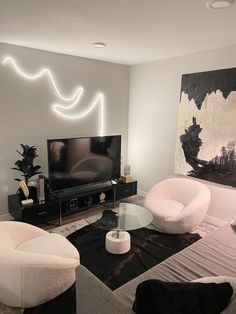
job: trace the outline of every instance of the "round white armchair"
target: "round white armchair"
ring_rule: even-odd
[[[171,178],[156,184],[148,193],[145,200],[145,207],[149,209],[154,215],[153,223],[159,231],[174,234],[180,234],[194,231],[204,218],[207,212],[210,203],[211,193],[207,186],[198,181],[185,178]]]
[[[44,303],[56,297],[66,291],[75,282],[75,269],[79,262],[79,254],[75,247],[65,238],[58,234],[49,233],[37,227],[25,223],[6,221],[0,223],[0,302],[9,306],[26,308],[36,306]]]

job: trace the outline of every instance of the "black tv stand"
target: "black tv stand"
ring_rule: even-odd
[[[123,198],[138,194],[137,193],[137,181],[133,181],[129,183],[122,183],[112,184],[110,181],[94,184],[90,186],[85,186],[81,188],[69,190],[57,193],[50,194],[44,203],[40,203],[36,201],[32,204],[26,205],[25,206],[21,204],[18,194],[10,195],[8,197],[8,205],[10,214],[17,220],[37,225],[41,223],[46,223],[52,220],[58,219],[60,226],[62,223],[63,217],[75,213],[81,212],[93,207],[102,205],[101,200],[101,193],[105,194],[105,203],[113,204],[115,207],[116,202]]]

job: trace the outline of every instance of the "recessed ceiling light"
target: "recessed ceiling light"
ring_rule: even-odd
[[[233,5],[234,0],[214,0],[212,1],[206,3],[208,4],[206,4],[208,8],[213,9],[223,9],[229,7],[232,3]]]
[[[102,48],[106,47],[106,43],[100,42],[95,42],[91,45],[93,45],[93,47],[98,48]]]

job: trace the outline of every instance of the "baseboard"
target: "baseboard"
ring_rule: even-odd
[[[226,224],[227,224],[227,222],[222,220],[209,215],[206,215],[204,219],[204,221],[205,221],[218,227],[220,227]]]
[[[147,193],[148,192],[143,191],[138,189],[137,192],[137,194],[141,196],[146,197]]]
[[[14,220],[14,218],[8,213],[0,215],[0,221],[5,221]]]

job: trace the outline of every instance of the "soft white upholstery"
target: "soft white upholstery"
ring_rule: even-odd
[[[52,233],[48,233],[41,236],[36,237],[29,240],[25,241],[16,247],[16,249],[22,251],[26,252],[42,254],[46,254],[68,258],[71,258],[78,259],[78,252],[68,240],[64,237],[58,234]]]
[[[206,185],[194,180],[182,178],[171,178],[156,184],[148,193],[145,200],[145,207],[149,209],[154,215],[153,223],[159,231],[168,233],[179,234],[194,231],[204,218],[208,209],[210,201],[210,191]]]
[[[75,268],[79,263],[79,253],[73,245],[62,236],[55,234],[51,234],[37,227],[24,223],[8,221],[0,222],[0,302],[13,307],[32,307],[44,303],[66,291],[75,282]]]

